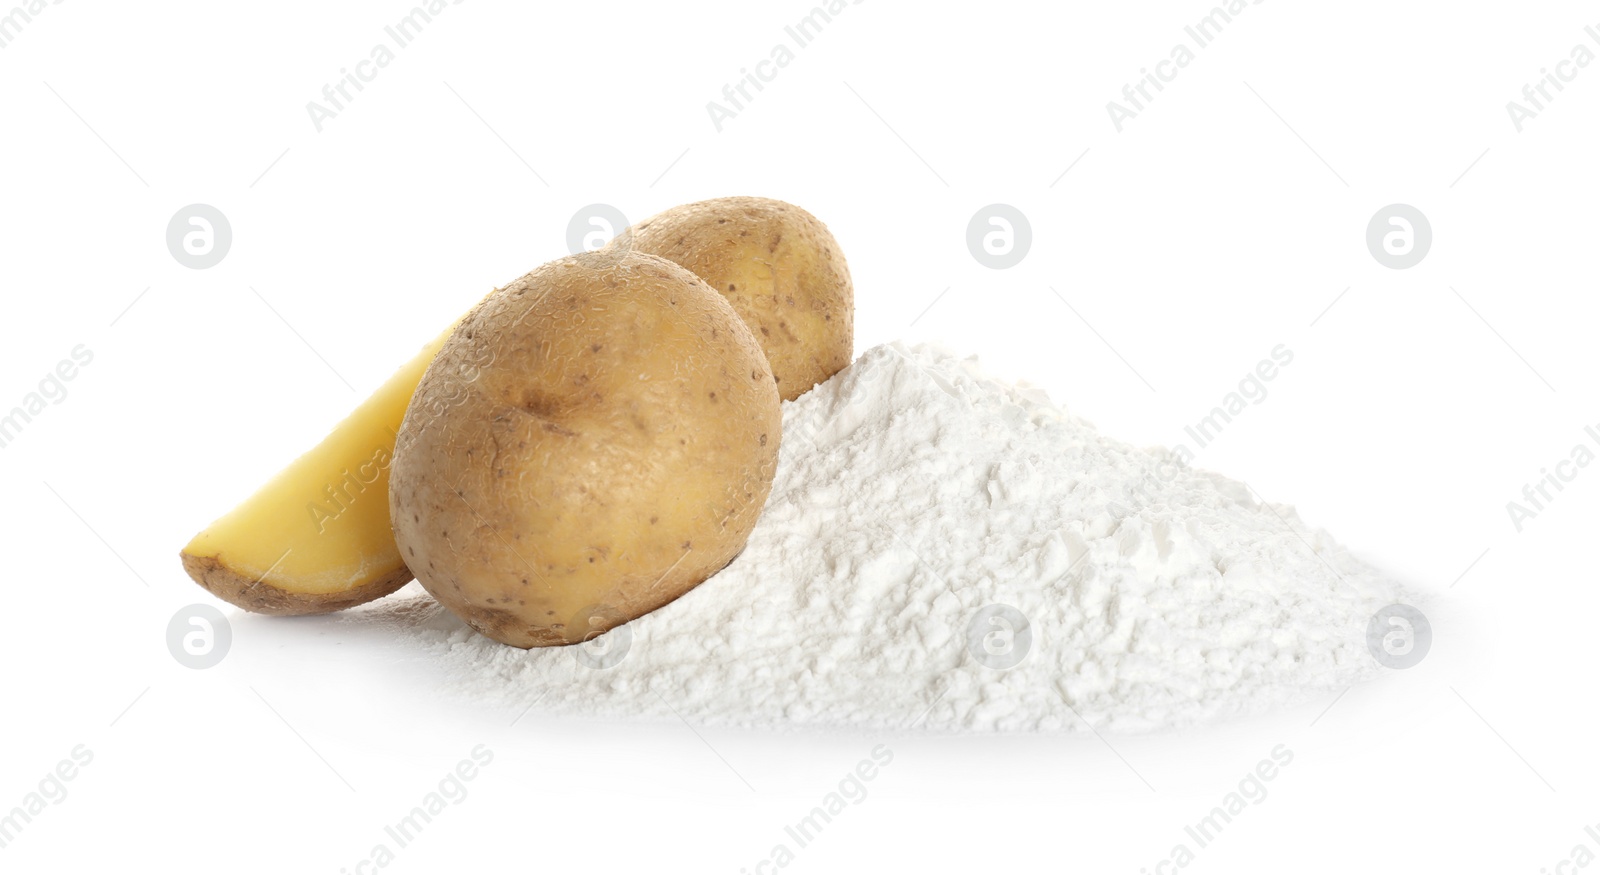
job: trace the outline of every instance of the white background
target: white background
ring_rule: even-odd
[[[864,2],[847,8],[719,133],[705,108],[809,11],[810,3],[530,4],[476,0],[448,8],[319,134],[305,105],[380,42],[408,4],[66,2],[44,8],[0,53],[1,411],[11,409],[79,343],[94,352],[69,392],[0,452],[7,607],[1,619],[0,811],[17,804],[79,743],[95,758],[0,854],[5,872],[98,871],[150,858],[166,868],[351,873],[453,765],[483,743],[495,759],[386,871],[753,870],[876,743],[893,749],[893,765],[788,868],[798,871],[942,871],[986,867],[1137,873],[1155,867],[1275,744],[1295,759],[1186,871],[1555,871],[1600,819],[1592,728],[1600,465],[1587,469],[1519,533],[1505,506],[1599,425],[1594,258],[1600,63],[1586,69],[1518,134],[1504,105],[1600,25],[1592,4],[1264,3],[1248,8],[1119,134],[1105,107],[1209,10],[1205,1],[1077,5]],[[249,617],[232,610],[234,649],[214,670],[183,669],[166,652],[166,622],[183,605],[214,601],[183,575],[176,554],[190,536],[316,439],[425,341],[492,287],[565,252],[566,223],[586,203],[613,203],[634,221],[684,201],[751,193],[798,202],[831,225],[856,280],[858,350],[897,338],[937,340],[1038,385],[1112,435],[1141,444],[1174,443],[1278,343],[1296,359],[1196,462],[1243,479],[1413,585],[1433,591],[1434,650],[1420,666],[1270,719],[1169,736],[959,739],[768,736],[671,725],[592,725],[461,707],[421,655],[346,622]],[[1432,220],[1433,250],[1409,271],[1380,267],[1363,242],[1368,219],[1395,201],[1415,205]],[[173,213],[200,201],[232,220],[233,250],[209,271],[180,267],[163,241]],[[1009,271],[980,267],[963,241],[975,210],[1000,201],[1031,219],[1033,249]]]

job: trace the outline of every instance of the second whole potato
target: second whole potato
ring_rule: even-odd
[[[802,208],[779,200],[755,197],[723,197],[675,207],[641,222],[621,234],[610,246],[661,256],[690,270],[724,296],[752,331],[770,363],[782,400],[791,401],[849,365],[853,359],[854,294],[848,266],[837,241],[822,222]]]

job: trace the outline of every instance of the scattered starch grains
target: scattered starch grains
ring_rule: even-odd
[[[377,602],[349,620],[390,624],[445,664],[460,694],[489,703],[593,718],[675,720],[715,726],[938,732],[1150,731],[1249,715],[1335,693],[1383,670],[1365,648],[1366,623],[1377,610],[1410,595],[1318,531],[1306,529],[1290,507],[1258,503],[1244,484],[1178,464],[1167,451],[1130,448],[1062,411],[1037,390],[1001,383],[942,348],[894,344],[872,348],[842,373],[786,406],[781,460],[769,503],[743,554],[724,570],[672,604],[580,647],[517,650],[477,635],[422,597]]]

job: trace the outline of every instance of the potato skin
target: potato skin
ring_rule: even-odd
[[[661,256],[690,270],[727,298],[755,335],[771,365],[783,401],[792,400],[849,365],[853,358],[853,288],[846,260],[836,240],[823,223],[799,207],[777,200],[755,197],[725,197],[675,207],[635,225],[612,242],[614,246]]]
[[[401,554],[426,590],[476,630],[500,642],[523,648],[576,643],[671,602],[722,568],[741,551],[770,491],[780,441],[781,413],[774,380],[761,349],[729,303],[689,271],[662,258],[606,249],[548,263],[490,296],[465,318],[422,378],[400,430],[391,474],[391,515]]]
[[[213,594],[227,602],[250,612],[281,616],[301,616],[331,613],[359,605],[393,593],[413,579],[411,572],[403,565],[394,572],[365,585],[334,593],[302,593],[281,589],[269,583],[241,575],[227,566],[217,556],[198,556],[185,552],[180,555],[183,566],[192,579]]]

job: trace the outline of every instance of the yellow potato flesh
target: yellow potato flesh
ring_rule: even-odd
[[[388,484],[395,438],[414,390],[426,369],[453,330],[453,326],[415,356],[333,430],[321,443],[286,467],[248,499],[198,534],[183,550],[187,566],[195,559],[213,560],[223,574],[246,578],[248,587],[316,597],[338,595],[402,575],[408,577],[390,528]],[[259,605],[244,604],[206,581],[199,582],[243,608],[262,609]],[[313,613],[311,604],[300,604],[300,610],[270,611],[285,613]]]

